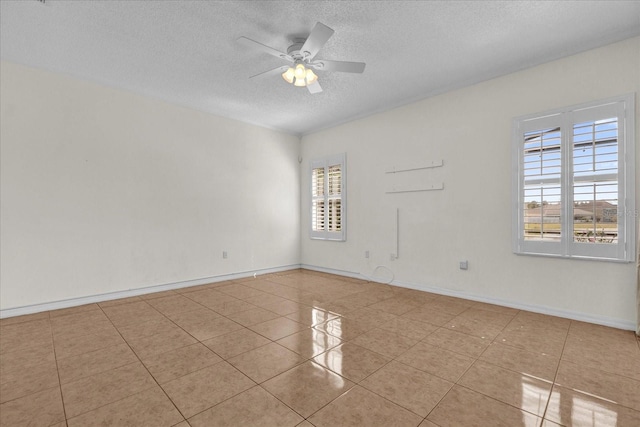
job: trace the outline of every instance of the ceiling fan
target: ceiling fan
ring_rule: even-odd
[[[358,73],[363,73],[366,64],[361,62],[353,62],[316,59],[316,55],[335,31],[318,21],[307,38],[294,40],[294,44],[290,45],[285,53],[246,37],[240,37],[237,41],[248,47],[254,48],[292,63],[292,65],[284,65],[276,68],[250,77],[267,77],[279,74],[289,83],[299,87],[307,87],[310,93],[320,93],[322,89],[313,70]]]

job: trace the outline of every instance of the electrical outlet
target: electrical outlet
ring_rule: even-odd
[[[391,253],[390,256],[390,260],[393,261],[397,258],[395,254],[393,253]]]
[[[222,254],[223,259],[227,259],[228,258],[228,254],[227,251],[223,251]]]
[[[370,256],[370,254],[369,250],[366,250],[364,253],[364,257],[367,258],[371,257]]]
[[[460,269],[463,270],[468,270],[468,261],[464,260],[466,261],[460,261],[459,266]]]

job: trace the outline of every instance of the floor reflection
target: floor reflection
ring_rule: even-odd
[[[618,410],[613,408],[621,408],[613,402],[583,393],[557,386],[554,386],[547,411],[546,418],[563,425],[571,426],[598,427],[611,427],[631,425],[619,420]]]
[[[534,382],[534,378],[527,375],[522,375],[521,380],[521,390],[522,394],[521,399],[521,408],[526,411],[536,414],[543,414],[548,401],[549,394],[550,382],[548,387],[540,387]],[[535,379],[535,381],[540,381],[540,379]]]
[[[343,353],[340,346],[329,352],[324,353],[318,356],[319,362],[326,367],[343,376]],[[342,329],[341,318],[337,318],[328,323],[325,328],[326,333],[334,337],[341,338],[342,334]],[[325,346],[328,339],[328,335],[320,334],[324,337],[322,342]]]

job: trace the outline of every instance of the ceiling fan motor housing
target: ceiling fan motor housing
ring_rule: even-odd
[[[246,37],[241,37],[237,40],[247,46],[258,49],[264,52],[290,62],[294,62],[294,66],[281,66],[269,71],[258,74],[251,77],[268,76],[280,74],[289,83],[299,86],[306,86],[310,93],[318,93],[323,90],[317,81],[317,77],[312,70],[322,70],[355,73],[360,73],[364,71],[365,63],[357,62],[326,60],[319,60],[315,59],[318,52],[333,34],[334,30],[321,23],[317,22],[306,39],[298,38],[292,40],[292,44],[287,48],[287,53],[278,50]]]
[[[290,46],[287,50],[287,54],[295,60],[293,61],[300,61],[305,59],[305,56],[303,52],[301,52],[301,48],[302,48],[304,44],[304,40],[296,40],[295,43]],[[308,52],[306,52],[307,56],[311,54]]]

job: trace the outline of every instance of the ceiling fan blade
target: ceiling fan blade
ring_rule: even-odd
[[[257,49],[269,54],[286,60],[290,62],[294,62],[293,58],[289,55],[285,53],[272,48],[254,40],[250,39],[246,37],[240,37],[236,41],[247,47]]]
[[[273,76],[284,73],[289,67],[288,65],[284,65],[271,70],[254,75],[248,78],[252,79],[258,77],[258,78],[265,77]]]
[[[312,84],[308,85],[307,84],[307,88],[311,94],[314,94],[322,92],[322,89],[318,81],[317,81]]]
[[[367,64],[360,62],[338,61],[328,60],[318,60],[308,65],[317,70],[328,71],[344,72],[355,73],[363,73],[366,65]]]
[[[299,51],[305,56],[305,59],[310,60],[315,57],[318,52],[333,34],[334,30],[319,22],[317,22],[310,34]]]

